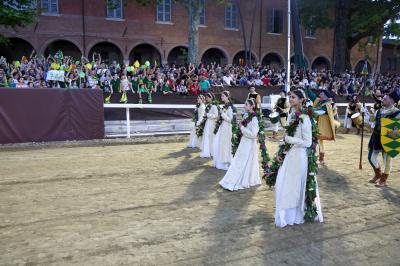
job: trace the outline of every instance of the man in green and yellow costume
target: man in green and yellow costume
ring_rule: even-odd
[[[368,145],[369,149],[368,159],[376,175],[368,182],[373,183],[378,187],[386,187],[386,182],[390,174],[392,163],[392,158],[400,153],[400,110],[395,105],[400,99],[400,92],[396,90],[384,96],[382,100],[382,108],[376,112],[375,122],[375,126]],[[378,161],[379,153],[382,153],[383,161],[383,168],[382,171]]]
[[[319,149],[320,147],[319,160],[320,164],[324,164],[325,154],[325,150],[324,141],[336,141],[336,134],[335,130],[339,122],[335,118],[337,111],[334,105],[333,96],[330,92],[326,90],[322,90],[318,96],[309,88],[307,88],[307,94],[310,99],[313,103],[315,110],[316,108],[315,112],[318,116],[317,121],[319,132]]]

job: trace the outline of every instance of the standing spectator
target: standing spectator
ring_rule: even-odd
[[[189,93],[194,95],[198,95],[200,90],[200,87],[197,81],[198,80],[194,81],[193,81],[190,86],[189,89]]]
[[[200,93],[207,93],[209,92],[210,84],[210,83],[206,77],[202,76],[200,76]]]

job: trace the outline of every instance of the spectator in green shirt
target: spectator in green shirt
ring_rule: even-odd
[[[200,93],[207,93],[209,92],[210,84],[210,83],[206,77],[202,76],[200,76],[200,80],[201,79],[199,86],[200,84]]]

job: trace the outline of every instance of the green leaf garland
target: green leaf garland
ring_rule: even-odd
[[[212,105],[216,105],[219,110],[218,102],[217,101],[213,101],[212,103],[207,105],[205,111],[205,113],[201,122],[197,127],[196,129],[196,133],[197,137],[199,137],[203,136],[204,130],[205,125],[207,120],[207,115],[210,110],[212,106]]]
[[[214,133],[215,134],[217,134],[218,131],[223,122],[223,119],[221,115],[222,113],[227,111],[229,107],[231,107],[234,114],[234,117],[237,110],[233,105],[233,104],[229,102],[230,103],[226,103],[222,108],[222,109],[223,110],[219,109],[219,116],[215,126]]]
[[[297,112],[294,114],[295,118],[285,127],[287,135],[293,137],[297,128],[303,121],[305,115],[309,115],[312,126],[312,144],[310,148],[307,148],[308,166],[305,197],[305,205],[306,207],[304,217],[306,222],[313,222],[317,216],[317,209],[315,204],[316,192],[316,176],[318,172],[317,156],[316,149],[318,142],[318,138],[319,134],[317,125],[315,121],[315,117],[314,109],[311,105],[307,107],[303,108],[301,112]],[[275,186],[277,175],[280,168],[281,167],[287,153],[292,148],[292,144],[285,143],[280,145],[275,157],[271,164],[270,171],[265,177],[266,184],[271,187]]]
[[[240,124],[236,121],[236,115],[234,115],[234,119],[232,121],[232,153],[234,156],[240,143],[241,139],[243,135],[240,129],[241,124],[246,127],[251,120],[255,117],[257,117],[259,122],[259,126],[258,139],[261,156],[261,164],[263,171],[263,179],[270,175],[270,158],[268,154],[265,142],[265,123],[262,116],[262,112],[251,112],[253,113],[248,113],[247,117],[242,120]]]

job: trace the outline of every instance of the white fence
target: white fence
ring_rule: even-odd
[[[130,117],[130,109],[194,109],[196,105],[178,104],[104,104],[104,108],[107,109],[111,108],[116,109],[125,109],[126,115],[126,134],[120,135],[106,135],[106,137],[125,137],[129,138],[133,135],[131,134]],[[262,103],[262,109],[271,109],[271,104]],[[335,105],[341,108],[347,107],[348,103],[339,103]],[[244,107],[244,104],[235,104],[235,107],[241,109]],[[372,106],[374,105],[368,102],[367,106]],[[181,133],[188,133],[186,132],[178,132]]]

